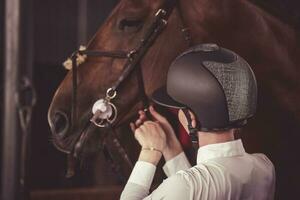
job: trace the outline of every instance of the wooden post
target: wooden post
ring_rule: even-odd
[[[25,1],[21,1],[20,10],[20,31],[19,54],[19,61],[20,59],[18,74],[19,72],[19,81],[20,87],[24,86],[24,79],[30,82],[32,89],[34,89],[33,82],[33,62],[34,57],[33,52],[34,45],[33,32],[33,12],[34,14],[33,5],[33,0],[27,0]],[[31,119],[25,128],[24,126],[23,129],[25,130],[19,131],[20,148],[19,165],[19,173],[20,186],[19,193],[20,195],[19,200],[30,200],[30,189],[29,184],[30,180],[29,168],[30,164],[31,136]],[[26,96],[25,92],[19,91],[19,96],[24,100]],[[32,101],[31,97],[28,101]]]
[[[20,29],[19,31],[20,23],[20,0],[5,0],[5,27],[4,25],[5,32],[4,48],[5,58],[4,81],[4,100],[3,131],[2,158],[2,172],[1,189],[2,193],[1,198],[3,200],[15,200],[19,199],[19,150],[19,141],[20,135],[18,122],[17,107],[18,83],[19,54],[19,37]]]

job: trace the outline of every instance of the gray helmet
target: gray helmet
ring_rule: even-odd
[[[256,111],[257,97],[257,85],[254,73],[247,62],[237,54],[227,49],[219,47],[215,44],[200,44],[189,49],[176,58],[171,65],[168,72],[166,85],[153,93],[152,97],[153,101],[164,106],[183,109],[186,115],[189,108],[196,116],[198,120],[198,125],[197,130],[206,131],[217,131],[240,127],[246,124],[248,118],[252,117]]]

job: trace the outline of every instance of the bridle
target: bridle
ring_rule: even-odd
[[[144,56],[166,26],[169,18],[177,2],[176,0],[166,0],[161,8],[156,12],[154,20],[139,43],[136,48],[128,52],[124,51],[108,51],[88,50],[84,49],[75,51],[70,57],[72,66],[72,95],[71,122],[73,125],[76,121],[77,115],[77,77],[78,57],[107,57],[117,59],[125,59],[126,61],[121,75],[113,85],[107,89],[105,98],[100,99],[95,102],[92,110],[93,116],[90,120],[95,126],[102,128],[108,128],[113,129],[113,124],[117,117],[118,113],[117,107],[113,104],[113,99],[117,98],[119,86],[128,78],[132,71],[136,69],[138,73],[138,82],[139,92],[145,111],[147,109],[149,102],[148,98],[145,92],[143,76],[140,63]],[[184,39],[189,42],[190,46],[191,40],[188,30],[185,26],[183,19],[181,15],[183,26],[182,31],[184,35]]]

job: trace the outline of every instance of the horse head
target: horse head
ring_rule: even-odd
[[[168,24],[148,49],[140,62],[145,87],[145,91],[148,96],[165,82],[167,70],[171,62],[179,53],[189,47],[182,30],[186,27],[190,28],[189,33],[194,43],[213,42],[236,52],[247,60],[252,67],[258,79],[262,94],[272,94],[280,106],[293,113],[299,119],[299,93],[300,89],[298,68],[299,56],[299,42],[295,31],[274,17],[247,1],[239,0],[225,0],[221,1],[213,0],[191,0],[187,1],[165,0],[121,0],[87,46],[87,50],[132,52],[140,45],[156,17],[155,15],[166,2],[178,2],[167,20]],[[48,119],[52,132],[54,145],[59,149],[67,153],[71,153],[79,139],[87,135],[101,138],[90,140],[92,145],[84,145],[89,148],[96,144],[107,131],[91,125],[90,121],[93,105],[97,100],[105,98],[107,89],[114,85],[126,70],[125,66],[126,60],[107,57],[96,57],[88,56],[86,60],[78,66],[76,75],[77,99],[76,103],[77,117],[72,120],[72,94],[74,90],[73,69],[68,73],[58,88],[54,96],[48,112]],[[118,111],[118,115],[113,125],[117,127],[133,116],[137,109],[141,108],[139,86],[138,82],[139,74],[135,68],[128,78],[124,80],[118,89],[118,96],[112,100]],[[260,137],[261,129],[255,133]],[[264,105],[268,105],[267,101]]]
[[[77,142],[92,137],[94,138],[88,146],[86,151],[94,151],[97,145],[108,130],[99,128],[90,123],[93,104],[100,99],[106,99],[107,89],[111,88],[119,79],[126,70],[128,59],[121,59],[113,57],[81,56],[81,60],[78,66],[75,74],[73,67],[68,73],[55,92],[53,99],[48,112],[48,121],[51,129],[54,145],[61,151],[71,154],[78,145],[83,145]],[[153,1],[147,0],[140,1],[134,0],[122,0],[115,8],[107,19],[94,36],[87,46],[87,51],[124,52],[135,52],[142,43],[154,22],[157,16],[157,12],[164,6],[167,1],[157,0]],[[144,89],[147,96],[164,83],[169,64],[178,54],[188,46],[187,42],[182,34],[182,23],[177,9],[173,9],[167,21],[167,24],[146,51],[141,60],[139,61],[142,73],[144,85]],[[113,99],[113,103],[118,113],[116,119],[113,123],[114,128],[119,126],[134,115],[137,110],[141,108],[141,100],[138,80],[140,75],[135,66],[129,76],[125,78],[118,88],[117,93],[117,97]],[[76,89],[76,117],[72,118],[74,103],[74,89]]]

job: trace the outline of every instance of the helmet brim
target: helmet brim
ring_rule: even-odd
[[[159,105],[166,107],[180,109],[186,108],[186,106],[185,105],[180,103],[180,102],[175,101],[173,98],[168,95],[167,91],[166,86],[164,86],[158,89],[153,93],[151,98],[153,102]]]

